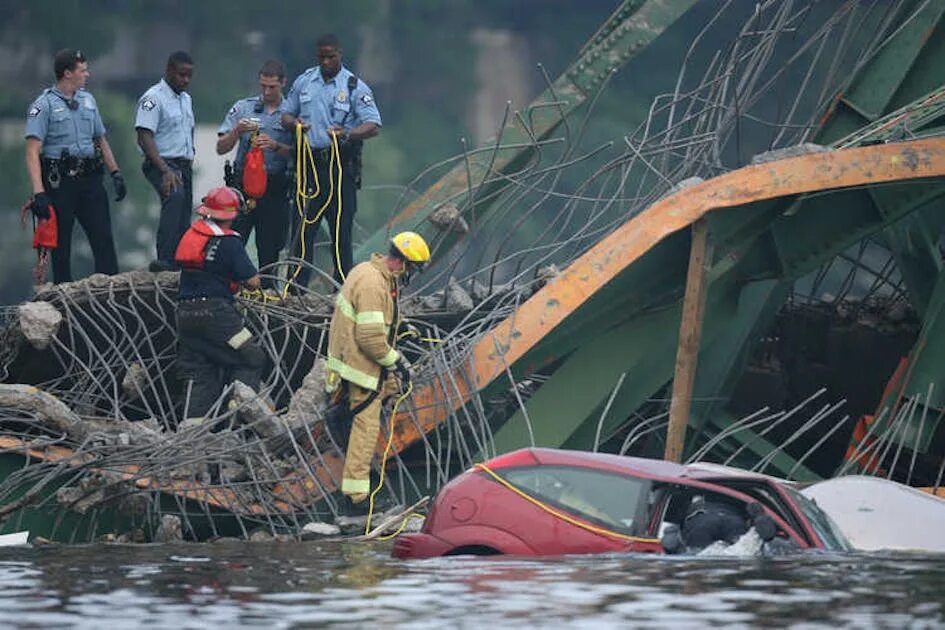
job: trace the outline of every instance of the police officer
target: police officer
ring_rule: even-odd
[[[79,50],[65,49],[56,53],[54,59],[55,85],[45,90],[28,109],[26,128],[26,164],[33,192],[31,210],[37,218],[48,218],[50,204],[55,208],[58,224],[58,247],[52,251],[53,277],[55,283],[71,281],[71,240],[74,221],[78,220],[86,234],[93,254],[95,273],[117,274],[118,266],[110,218],[109,203],[102,183],[103,163],[112,177],[117,202],[126,196],[125,183],[106,137],[106,133],[94,96],[84,89],[89,76],[87,61]]]
[[[230,109],[218,132],[217,153],[221,155],[228,153],[238,142],[233,185],[240,186],[245,156],[251,147],[262,147],[267,177],[266,191],[251,211],[238,216],[233,225],[246,242],[255,227],[259,267],[263,268],[278,261],[279,253],[284,244],[288,230],[289,213],[287,193],[288,179],[287,172],[289,159],[293,152],[293,136],[281,124],[281,108],[286,81],[284,65],[271,60],[264,63],[258,74],[260,95],[239,100]],[[264,277],[262,283],[265,288],[276,288],[272,277]]]
[[[177,247],[174,260],[182,269],[180,278],[177,315],[178,335],[178,373],[191,383],[189,406],[185,412],[188,417],[204,416],[221,392],[224,384],[238,380],[258,391],[265,355],[253,339],[235,305],[232,293],[241,286],[254,290],[260,288],[260,278],[245,251],[239,235],[231,226],[241,204],[241,198],[235,190],[221,186],[210,191],[196,212],[201,216],[184,234]]]
[[[313,256],[315,235],[323,215],[329,220],[335,278],[341,281],[352,267],[352,233],[353,219],[357,208],[356,189],[360,187],[361,149],[363,140],[376,136],[381,125],[381,118],[370,88],[342,65],[342,51],[337,37],[328,33],[316,41],[318,66],[308,69],[295,80],[284,104],[283,125],[291,129],[299,122],[305,130],[315,156],[315,169],[319,184],[319,195],[308,204],[306,211],[307,221],[298,226],[302,233],[294,239],[296,256],[301,254],[301,242],[304,237],[304,258],[310,262]],[[341,181],[332,183],[330,172],[333,138],[340,144],[342,171]],[[299,285],[307,286],[311,270],[302,268],[296,279]]]
[[[194,116],[191,97],[186,91],[192,77],[194,64],[190,55],[182,50],[169,55],[163,79],[149,88],[138,101],[135,123],[138,144],[146,157],[141,170],[160,196],[161,209],[157,233],[157,259],[150,264],[151,271],[165,271],[175,269],[173,261],[176,246],[189,224],[192,207],[192,163],[194,156]]]

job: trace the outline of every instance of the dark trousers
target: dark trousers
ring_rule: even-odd
[[[225,384],[238,380],[258,391],[262,372],[266,359],[264,352],[251,337],[237,345],[236,340],[245,328],[243,320],[232,301],[225,298],[209,298],[198,300],[184,300],[178,303],[177,315],[178,343],[177,370],[180,377],[191,382],[189,406],[185,411],[185,417],[203,417],[219,396]]]
[[[265,274],[264,267],[278,262],[279,253],[285,243],[288,230],[289,212],[287,193],[288,177],[283,173],[270,173],[267,180],[266,193],[257,201],[254,209],[245,214],[240,214],[233,222],[233,229],[240,233],[245,244],[255,228],[256,233],[255,237],[260,270]],[[275,289],[274,279],[263,276],[262,287]],[[269,274],[273,274],[275,270],[269,270]]]
[[[332,258],[334,263],[333,274],[336,280],[341,281],[338,270],[340,257],[340,267],[346,276],[352,267],[352,229],[354,216],[357,210],[356,183],[348,168],[343,169],[340,197],[338,193],[338,181],[332,188],[329,178],[329,162],[320,160],[315,163],[320,188],[319,195],[307,205],[306,214],[308,221],[313,221],[323,206],[324,209],[318,219],[305,225],[297,225],[293,235],[293,254],[297,257],[302,257],[300,244],[303,237],[305,244],[304,260],[311,263],[314,258],[314,249],[316,238],[322,219],[327,220],[327,225],[330,235]],[[310,271],[303,267],[295,281],[303,287],[307,285],[310,278]],[[337,170],[334,175],[337,179]]]
[[[103,185],[101,172],[75,177],[61,176],[58,189],[49,184],[48,173],[44,169],[44,185],[57,214],[58,230],[58,246],[52,252],[53,282],[58,283],[71,281],[71,244],[74,223],[77,219],[88,239],[92,251],[96,273],[113,274],[118,273],[118,266],[115,245],[112,231],[108,199]]]
[[[157,233],[157,259],[172,264],[174,260],[177,246],[180,239],[190,226],[193,209],[192,178],[192,165],[190,161],[181,159],[165,159],[169,167],[180,175],[183,185],[172,191],[170,195],[164,196],[161,191],[162,177],[161,172],[147,160],[142,164],[142,171],[161,199],[161,208]]]

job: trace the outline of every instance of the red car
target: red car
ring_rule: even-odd
[[[392,553],[395,558],[423,558],[448,555],[549,555],[598,553],[620,551],[664,553],[663,532],[682,527],[697,502],[726,506],[727,511],[741,511],[745,522],[760,514],[766,515],[771,537],[793,548],[847,551],[851,546],[824,512],[789,485],[770,477],[712,465],[683,465],[657,460],[545,448],[527,448],[503,455],[467,471],[450,481],[436,496],[421,532],[399,536]]]

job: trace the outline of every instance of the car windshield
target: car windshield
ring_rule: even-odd
[[[559,466],[537,466],[496,470],[498,474],[518,489],[537,499],[622,533],[635,534],[637,529],[645,527],[645,507],[641,501],[647,496],[648,480],[587,468]]]
[[[826,548],[831,550],[848,551],[854,550],[852,546],[839,528],[832,520],[814,501],[792,488],[785,486],[786,490],[797,503],[803,513],[807,517],[818,536],[823,541]]]

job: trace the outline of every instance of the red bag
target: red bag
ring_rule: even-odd
[[[37,250],[37,263],[33,271],[34,284],[39,285],[44,282],[51,251],[58,246],[58,223],[54,206],[48,205],[49,215],[47,219],[34,220],[34,229],[32,243],[33,248]],[[28,212],[29,214],[31,202],[27,202],[21,209],[21,220],[25,226]]]
[[[267,177],[262,149],[259,147],[254,147],[248,151],[244,161],[243,174],[243,191],[246,196],[257,199],[262,197],[266,193]]]
[[[56,214],[54,207],[50,204],[49,209],[49,218],[38,220],[35,227],[33,237],[33,249],[39,249],[44,248],[49,250],[57,248],[58,242],[58,226]]]

